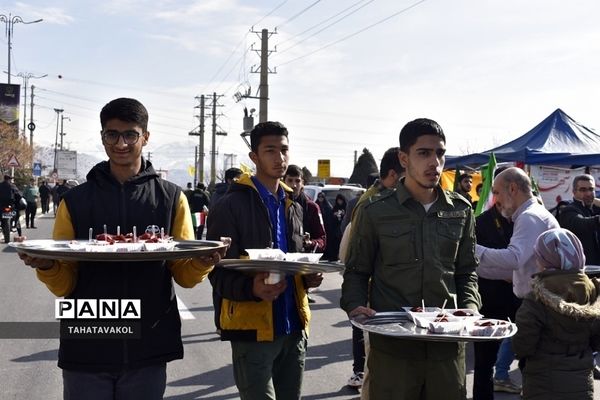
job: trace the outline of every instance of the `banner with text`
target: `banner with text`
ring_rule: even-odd
[[[13,130],[15,134],[18,134],[20,101],[20,85],[6,84],[0,84],[0,125],[8,125],[9,129]]]
[[[530,168],[530,174],[535,180],[539,188],[540,194],[546,208],[549,209],[554,207],[562,200],[572,201],[572,181],[575,176],[585,173],[585,168],[572,169],[546,166],[532,165]]]

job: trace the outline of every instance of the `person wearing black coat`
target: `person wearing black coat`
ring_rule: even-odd
[[[594,178],[590,175],[585,174],[577,176],[573,179],[573,202],[562,209],[558,218],[561,227],[569,230],[575,234],[582,243],[586,259],[587,265],[600,265],[600,207],[594,206],[595,192],[595,183]]]

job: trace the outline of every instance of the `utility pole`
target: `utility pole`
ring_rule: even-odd
[[[233,153],[224,153],[223,156],[223,173],[228,169],[233,167],[236,162],[237,154]]]
[[[204,182],[204,159],[205,155],[204,146],[205,120],[205,95],[197,96],[196,95],[195,99],[200,101],[199,105],[194,107],[199,109],[199,115],[195,115],[199,120],[198,132],[189,132],[189,136],[199,136],[199,140],[197,162],[195,165],[196,171],[194,179],[196,183]]]
[[[268,67],[268,40],[269,36],[267,31],[269,30],[263,29],[261,35],[261,50],[260,54],[261,60],[259,93],[260,91],[259,116],[259,123],[268,121],[268,73],[269,72]]]
[[[213,92],[212,113],[212,140],[211,163],[211,174],[210,187],[214,187],[216,180],[216,157],[217,153],[216,148],[216,136],[225,136],[228,134],[225,132],[217,132],[217,125],[216,121],[217,117],[216,109],[217,105],[217,98],[222,96],[217,96],[217,94]]]
[[[354,165],[358,164],[357,163],[357,150],[355,150],[354,153]]]
[[[63,148],[63,138],[66,134],[63,129],[64,127],[64,120],[66,119],[70,121],[70,117],[66,117],[63,115],[61,115],[61,119],[60,138],[60,149],[62,152]]]
[[[33,121],[34,101],[34,85],[32,85],[31,87],[31,91],[30,112],[30,122],[29,126],[30,136],[30,145],[33,149],[33,133],[35,129],[35,125]]]
[[[55,108],[54,110],[57,114],[57,118],[56,131],[54,149],[54,172],[57,172],[57,161],[58,143],[59,125],[59,121],[61,114],[64,110],[62,109],[57,109]]]
[[[255,99],[259,99],[259,123],[268,121],[268,102],[269,98],[268,81],[268,73],[276,73],[276,67],[271,71],[268,66],[268,56],[276,50],[269,51],[268,46],[268,40],[270,36],[277,33],[276,31],[270,32],[266,29],[264,29],[260,32],[252,30],[252,32],[258,35],[261,40],[261,50],[255,50],[253,45],[251,46],[251,50],[259,54],[261,60],[260,67],[255,68],[255,66],[251,67],[251,73],[260,73],[260,82],[258,92],[258,96],[252,96],[250,86],[243,94],[237,91],[234,95],[236,102],[249,98]]]
[[[226,170],[233,167],[235,163],[235,160],[237,156],[235,153],[224,153],[223,155],[224,159],[223,160],[223,164],[224,170]],[[229,167],[228,165],[229,163]]]
[[[151,159],[152,152],[148,151],[147,154],[147,161],[150,161]]]
[[[23,99],[23,136],[27,135],[26,134],[27,116],[27,90],[29,83],[29,79],[31,78],[35,79],[39,79],[43,78],[47,76],[47,74],[42,74],[44,75],[37,76],[31,73],[25,73],[21,72],[16,75],[11,76],[17,77],[21,77],[23,80],[23,92],[24,90]],[[30,133],[30,145],[32,145],[31,131]],[[6,73],[10,76],[10,72],[4,71]],[[32,89],[33,91],[33,84]]]
[[[198,174],[197,173],[198,157],[198,153],[199,147],[197,146],[195,146],[194,163],[194,176],[193,185],[194,189],[196,187],[198,183],[197,178]]]

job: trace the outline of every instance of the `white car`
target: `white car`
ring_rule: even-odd
[[[367,190],[363,188],[355,186],[347,185],[305,185],[304,188],[304,192],[308,197],[314,201],[316,201],[318,194],[322,192],[324,193],[326,198],[332,206],[335,204],[335,199],[338,194],[342,194],[346,199],[347,202],[353,198],[361,195]]]

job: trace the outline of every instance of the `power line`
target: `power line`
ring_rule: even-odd
[[[246,41],[250,29],[243,37],[234,48],[226,59],[219,67],[215,73],[211,78],[208,83],[204,85],[204,90],[201,91],[201,93],[207,92],[208,88],[231,59],[238,49],[242,43]],[[285,0],[278,5],[274,8],[252,25],[253,26],[257,25],[276,11],[290,0]],[[245,49],[247,50],[242,54],[242,59],[249,50],[250,49]],[[240,60],[237,61],[235,65],[239,64]],[[227,78],[223,78],[224,81]],[[228,76],[231,72],[226,75]]]
[[[260,23],[266,18],[268,17],[276,11],[281,7],[289,1],[287,0],[285,0],[273,9],[259,20],[255,23],[252,25],[254,26],[258,25]]]
[[[374,23],[355,32],[333,42],[328,43],[328,44],[306,54],[302,56],[297,57],[287,61],[279,64],[279,66],[286,65],[299,60],[307,57],[328,48],[351,38],[372,28],[393,18],[403,13],[408,11],[413,8],[426,1],[427,0],[421,0],[389,16]]]
[[[281,42],[277,45],[281,45],[297,37],[301,36],[310,31],[324,24],[358,5],[366,0],[360,0],[355,3],[339,12],[312,26],[297,34],[292,36]],[[375,0],[370,0],[370,1],[351,13],[338,20],[315,33],[305,38],[291,46],[282,50],[278,52],[281,53],[285,52],[303,42],[309,38],[314,36],[326,29],[336,24],[344,19],[348,17],[365,6],[374,1]]]
[[[100,104],[104,104],[104,100],[90,99],[92,98],[86,97],[76,96],[68,93],[60,92],[54,90],[42,88],[35,86],[36,90],[40,90],[40,91],[54,94],[59,96],[63,96],[71,99],[75,99],[92,103],[96,105]],[[170,115],[163,114],[159,112],[151,111],[151,117],[158,116],[162,118],[169,119],[173,119],[180,120],[180,118],[175,118]],[[161,106],[161,110],[170,111],[172,114],[177,113],[182,113],[181,109],[177,108],[166,108]],[[55,100],[58,101],[63,101],[61,100]]]
[[[220,92],[220,90],[218,90],[221,86],[224,81],[229,77],[233,71],[244,59],[245,55],[250,49],[250,47],[248,47],[242,55],[237,61],[230,69],[226,75],[222,78],[220,83],[219,84],[213,92]]]
[[[134,90],[153,94],[162,96],[182,98],[184,96],[167,92],[165,92],[144,88],[132,86],[121,85],[111,84],[99,82],[67,77],[63,76],[59,78],[66,82],[72,81],[73,82],[104,87],[110,87],[120,89]]]
[[[202,93],[206,92],[206,90],[212,83],[218,75],[223,69],[227,64],[233,56],[240,46],[240,45],[246,41],[249,32],[246,32],[242,39],[234,48],[227,58],[220,66],[215,73],[211,78],[208,83],[204,85],[204,90],[200,91]],[[242,56],[243,57],[248,50],[246,50]]]
[[[320,2],[322,0],[316,0],[311,4],[300,11],[282,23],[275,27],[275,31],[276,31],[284,25],[292,21],[300,16]]]

